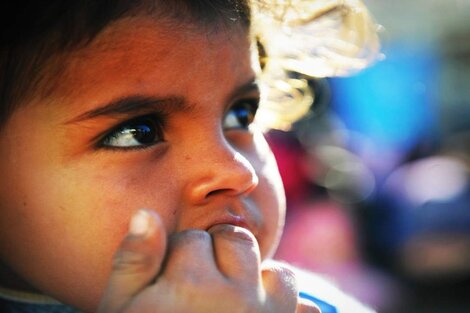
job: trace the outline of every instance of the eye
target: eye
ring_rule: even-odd
[[[143,116],[125,122],[119,125],[112,130],[100,141],[99,146],[107,148],[120,148],[124,149],[129,148],[144,148],[155,144],[164,140],[163,135],[162,124],[160,120],[157,116],[149,115],[151,116]]]
[[[252,99],[248,100],[242,100],[235,103],[226,114],[224,118],[223,125],[224,129],[247,129],[250,124],[254,121],[255,115],[258,108],[259,100],[257,99]]]

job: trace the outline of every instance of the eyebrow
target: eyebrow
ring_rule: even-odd
[[[101,117],[121,115],[127,115],[140,112],[158,108],[169,112],[189,110],[191,106],[181,97],[171,97],[161,98],[137,95],[128,96],[119,98],[99,107],[83,113],[76,117],[66,122],[66,124],[74,123],[96,118]]]
[[[130,95],[113,100],[107,104],[101,105],[97,108],[87,111],[72,119],[66,122],[66,124],[75,123],[94,118],[121,115],[128,115],[150,110],[157,109],[164,111],[168,113],[186,111],[190,111],[194,106],[183,97],[173,96],[163,98],[140,95]],[[253,78],[246,83],[238,87],[229,97],[229,101],[244,94],[255,91],[259,91],[258,82]]]

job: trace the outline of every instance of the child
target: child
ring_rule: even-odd
[[[57,1],[32,2],[17,8],[3,8],[1,57],[0,170],[3,176],[0,185],[0,294],[2,310],[8,312],[186,312],[318,312],[317,304],[326,312],[369,312],[365,308],[313,275],[294,277],[294,270],[268,260],[275,249],[282,230],[284,214],[283,190],[274,159],[254,118],[260,103],[259,71],[252,55],[254,38],[262,38],[255,30],[255,23],[265,22],[251,14],[265,12],[274,21],[281,7],[265,2],[192,0],[152,1]],[[260,112],[269,110],[261,105]]]

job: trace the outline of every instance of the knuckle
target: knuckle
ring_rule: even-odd
[[[267,291],[270,304],[275,306],[288,307],[290,312],[295,311],[298,299],[298,288],[295,273],[291,270],[279,264],[271,264],[270,267],[263,269],[263,280],[264,286]]]
[[[238,312],[243,313],[249,313],[262,312],[262,307],[260,303],[256,299],[250,298],[245,298],[247,297],[243,298],[240,298],[236,301],[238,309]]]
[[[238,310],[237,312],[249,313],[260,312],[262,311],[263,303],[262,299],[264,298],[263,293],[261,289],[251,288],[248,286],[244,286],[236,284],[232,284],[225,290],[229,290],[230,299],[234,299],[237,304]]]
[[[283,265],[280,265],[276,266],[276,271],[283,277],[288,280],[295,280],[296,275],[295,275],[294,271],[287,267],[281,266]]]
[[[197,272],[191,271],[193,272],[185,272],[184,278],[185,277],[184,283],[186,288],[190,290],[204,290],[207,284],[206,281],[202,275],[197,275]]]
[[[184,246],[193,244],[195,242],[208,242],[212,241],[210,236],[206,231],[191,229],[192,230],[187,230],[177,233],[172,236],[170,240],[172,245],[175,246]]]
[[[154,256],[146,254],[133,251],[119,251],[115,256],[112,266],[113,271],[128,273],[139,273],[146,272],[152,269],[154,264]]]
[[[192,290],[197,290],[200,292],[206,292],[210,293],[214,286],[221,284],[216,278],[211,275],[207,275],[204,271],[202,271],[197,268],[185,268],[187,269],[182,269],[182,272],[180,274],[181,279],[183,279],[185,288]]]
[[[316,305],[302,301],[300,303],[299,301],[298,309],[297,307],[296,313],[321,313],[321,311]]]
[[[294,272],[290,269],[286,267],[278,265],[276,265],[263,270],[268,273],[268,274],[273,283],[275,283],[285,287],[285,288],[292,289],[296,290],[297,286],[296,276]]]
[[[223,236],[226,238],[233,240],[237,240],[243,243],[251,245],[255,244],[256,240],[253,234],[248,230],[244,228],[232,225],[226,224],[219,224],[214,226],[209,229],[209,233],[215,236]]]
[[[246,313],[250,313],[261,312],[261,307],[258,302],[252,301],[246,301],[242,307],[242,308],[241,312]]]
[[[291,288],[296,290],[297,288],[297,281],[295,273],[291,270],[287,268],[282,268],[281,272],[280,270],[280,275],[281,275],[285,284]]]

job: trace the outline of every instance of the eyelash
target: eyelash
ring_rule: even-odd
[[[164,114],[147,114],[122,122],[105,133],[98,142],[97,147],[112,150],[129,150],[144,149],[165,141],[164,136],[164,129],[166,118]],[[222,121],[223,126],[225,131],[232,130],[248,130],[249,126],[253,123],[259,104],[259,99],[253,98],[251,99],[243,99],[235,102],[225,114]],[[232,125],[225,125],[227,123]]]

